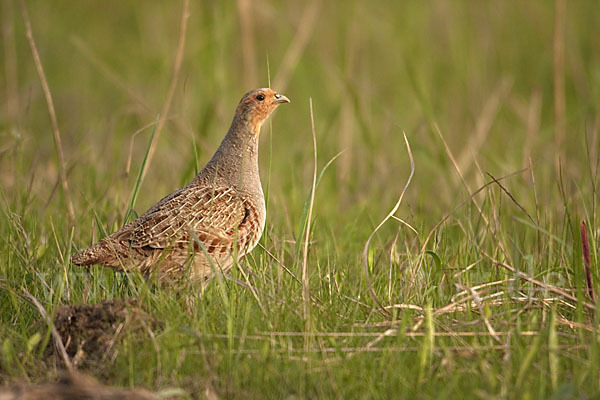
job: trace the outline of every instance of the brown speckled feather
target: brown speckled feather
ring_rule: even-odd
[[[248,253],[257,243],[264,229],[265,217],[264,198],[258,173],[258,135],[262,123],[277,106],[290,100],[269,89],[259,89],[246,94],[241,100],[228,133],[211,160],[191,183],[164,198],[135,220],[91,247],[72,257],[72,262],[79,265],[101,264],[118,269],[138,268],[145,274],[157,273],[161,277],[166,276],[183,277],[188,270],[191,277],[203,279],[210,276],[214,270],[227,270],[238,259]]]
[[[223,188],[201,187],[191,191],[187,187],[176,192],[164,201],[158,204],[116,234],[114,239],[124,242],[128,242],[131,247],[137,248],[147,246],[154,248],[165,248],[179,242],[183,239],[186,245],[190,241],[187,232],[191,229],[196,235],[209,234],[227,241],[239,227],[245,215],[244,200],[233,188]]]

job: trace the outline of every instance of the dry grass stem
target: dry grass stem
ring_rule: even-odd
[[[53,323],[50,319],[44,307],[40,303],[26,288],[22,287],[21,289],[23,293],[22,296],[32,302],[38,310],[48,326],[51,327],[51,333],[56,347],[59,353],[62,358],[66,368],[70,371],[74,371],[73,365],[66,351],[65,347],[59,334]]]
[[[515,279],[513,278],[510,278],[506,279],[492,282],[488,282],[483,284],[477,285],[470,288],[471,290],[468,289],[464,289],[460,292],[451,297],[451,301],[455,301],[458,298],[465,295],[472,294],[471,291],[472,290],[480,290],[488,288],[499,285],[507,284],[515,281]]]
[[[584,301],[578,302],[580,301],[576,297],[557,287],[553,285],[547,284],[533,278],[527,274],[517,270],[509,264],[496,260],[483,251],[482,251],[485,256],[494,264],[502,267],[515,274],[520,278],[527,281],[548,291],[563,297],[575,303],[580,303],[589,310],[593,311],[597,308],[592,304]]]
[[[344,338],[351,337],[378,337],[383,334],[380,332],[314,332],[314,337],[340,337]],[[487,331],[461,331],[443,332],[437,331],[432,333],[436,337],[477,337],[481,336],[485,337],[491,334]],[[270,336],[297,337],[304,336],[304,332],[260,332],[261,336],[244,336],[245,339],[265,340]],[[431,333],[425,332],[400,332],[398,329],[397,333],[406,337],[423,337]],[[524,336],[537,336],[541,333],[537,331],[521,331],[517,334]],[[515,335],[514,331],[494,332],[498,336],[506,336]],[[202,336],[217,337],[225,339],[229,338],[227,334],[217,335],[204,335]],[[389,332],[385,336],[392,336]],[[384,332],[383,333],[391,331],[391,329]]]
[[[527,133],[523,147],[522,164],[523,168],[527,167],[532,156],[533,147],[537,138],[540,133],[542,102],[542,96],[540,90],[533,90],[531,96],[528,108],[526,121]]]
[[[58,160],[59,177],[67,204],[68,215],[72,223],[75,216],[74,207],[70,196],[66,171],[66,165],[63,151],[61,135],[59,129],[53,101],[49,87],[33,35],[30,19],[24,0],[19,0],[25,25],[27,39],[31,50],[38,75],[40,79],[46,101],[51,121],[56,152]]]
[[[556,167],[558,172],[559,161],[562,157],[563,151],[562,147],[564,142],[566,123],[565,77],[565,36],[566,14],[566,0],[555,0],[554,7],[554,23],[553,46],[553,78],[554,100],[555,143],[555,153]]]
[[[473,164],[470,161],[474,154],[478,154],[489,136],[494,121],[500,109],[503,100],[509,93],[512,87],[512,79],[504,77],[500,82],[485,104],[476,124],[474,137],[470,138],[469,144],[458,157],[457,164],[462,172],[461,179],[468,174]]]
[[[388,282],[388,303],[392,303],[392,281],[394,266],[395,257],[396,253],[395,251],[397,243],[401,229],[401,227],[398,227],[397,231],[391,244],[389,248],[389,259]]]
[[[482,300],[478,292],[472,288],[464,285],[459,285],[459,288],[470,292],[473,296],[474,301],[476,305],[480,312],[480,315],[487,329],[490,334],[496,341],[500,342],[499,338],[486,315],[483,306]]]
[[[466,267],[462,269],[455,273],[452,277],[455,279],[471,270],[473,268],[478,264],[480,263],[482,259],[479,259],[474,262],[470,264]]]
[[[317,163],[317,149],[316,134],[313,110],[312,98],[309,99],[309,104],[311,123],[311,128],[313,143],[313,177],[310,196],[308,212],[306,224],[303,252],[302,275],[302,287],[303,309],[303,314],[305,321],[305,329],[307,334],[310,332],[310,285],[308,273],[308,250],[310,238],[312,216],[316,186],[318,164]],[[304,344],[308,345],[308,335]]]
[[[20,109],[20,100],[18,82],[18,69],[17,54],[14,30],[13,5],[13,1],[3,1],[1,6],[2,12],[2,33],[4,56],[5,77],[6,91],[6,104],[7,118],[10,123],[16,124],[18,120]],[[0,154],[3,152],[0,149]]]
[[[149,149],[147,160],[143,171],[142,172],[141,180],[143,181],[155,151],[162,130],[167,120],[172,101],[179,77],[184,54],[187,26],[189,15],[189,0],[183,0],[183,7],[181,16],[179,40],[174,62],[172,78],[165,102],[161,111],[155,134]]]
[[[411,304],[393,304],[391,305],[385,306],[386,311],[387,310],[394,309],[404,309],[413,310],[417,311],[422,312],[424,311],[423,307],[417,305]]]
[[[504,193],[511,199],[513,203],[519,207],[532,223],[532,224],[537,226],[536,222],[531,216],[528,212],[504,186],[490,173],[486,171],[486,175],[487,175],[492,179],[495,184],[499,186]]]
[[[241,273],[245,281],[244,283],[246,288],[249,289],[257,303],[263,314],[263,315],[268,316],[268,313],[264,307],[259,296],[258,295],[257,289],[251,284],[248,272],[243,267],[241,264],[238,264],[238,269]]]
[[[488,219],[483,212],[480,206],[476,200],[471,191],[462,171],[460,166],[456,160],[445,139],[438,125],[435,123],[435,130],[443,144],[446,152],[456,171],[461,181],[469,196],[469,198],[477,209],[478,212],[487,227],[491,227]],[[506,254],[500,242],[498,243],[502,248]]]
[[[394,215],[390,217],[393,219],[394,219],[404,225],[412,231],[416,235],[418,235],[418,231],[412,226],[408,223],[402,219]]]
[[[260,243],[256,245],[261,248],[265,253],[280,265],[284,271],[290,275],[298,284],[302,285],[302,281],[282,262],[274,255]]]
[[[422,350],[420,346],[386,346],[382,347],[329,347],[304,349],[291,347],[284,349],[270,349],[271,353],[276,354],[333,353],[359,353],[364,352],[371,353],[390,352],[388,353],[403,352],[416,352]],[[447,351],[465,353],[465,355],[474,355],[478,352],[487,351],[508,351],[511,345],[468,345],[466,346],[434,346],[433,351]],[[242,355],[250,355],[263,356],[264,351],[256,349],[239,349],[235,350],[231,350],[231,354]],[[557,350],[570,351],[586,349],[587,345],[560,345],[556,347]],[[220,353],[215,350],[200,350],[189,353],[196,355],[217,355]],[[311,358],[303,358],[302,361],[309,362]],[[547,350],[545,346],[541,346],[545,350]]]

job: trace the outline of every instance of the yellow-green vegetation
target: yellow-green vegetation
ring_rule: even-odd
[[[53,101],[62,146],[68,191],[63,188],[48,106],[26,34],[21,1],[2,0],[0,87],[0,382],[55,380],[62,361],[52,356],[55,341],[33,298],[52,316],[59,305],[97,304],[104,300],[136,297],[150,319],[126,318],[114,333],[104,356],[82,369],[111,385],[145,387],[154,391],[178,387],[191,398],[565,398],[590,398],[600,395],[598,247],[600,235],[599,190],[600,136],[600,8],[595,1],[450,1],[376,2],[285,1],[191,2],[180,71],[174,74],[183,10],[182,2],[87,2],[25,1],[35,43]],[[216,279],[204,287],[187,282],[165,287],[139,276],[96,267],[86,270],[69,264],[69,257],[190,180],[210,157],[228,128],[236,103],[246,90],[270,85],[293,100],[262,128],[261,173],[268,205],[267,226],[260,246],[232,272],[231,279]],[[367,239],[398,201],[411,172],[410,153],[414,160],[414,174],[395,213],[374,235],[362,259]],[[317,187],[311,204],[314,163],[309,97],[313,105],[317,151]],[[156,131],[173,78],[177,79],[168,115],[160,133]],[[591,300],[586,283],[584,244],[589,245],[589,268],[597,300]],[[142,180],[140,173],[154,131],[158,142]],[[581,241],[582,221],[589,239]]]

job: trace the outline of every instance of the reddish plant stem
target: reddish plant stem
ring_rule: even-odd
[[[584,269],[586,277],[586,283],[590,299],[594,302],[595,296],[594,298],[593,280],[592,282],[591,264],[590,251],[589,240],[585,221],[582,221],[580,225],[580,230],[582,245],[582,250],[584,262]]]

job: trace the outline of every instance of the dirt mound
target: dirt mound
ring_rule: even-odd
[[[122,332],[134,330],[147,331],[157,325],[155,320],[143,310],[135,299],[126,299],[124,300],[107,300],[94,305],[65,305],[57,307],[55,314],[54,324],[63,342],[66,351],[74,366],[80,368],[93,367],[99,365],[112,364],[118,351],[118,343]],[[60,360],[60,355],[55,359]]]
[[[158,397],[147,391],[142,389],[128,390],[119,389],[105,386],[97,382],[94,378],[79,373],[65,374],[58,382],[35,385],[19,384],[4,388],[0,388],[0,400],[32,400],[45,399],[66,400],[77,399],[100,400],[149,400],[158,399]]]

